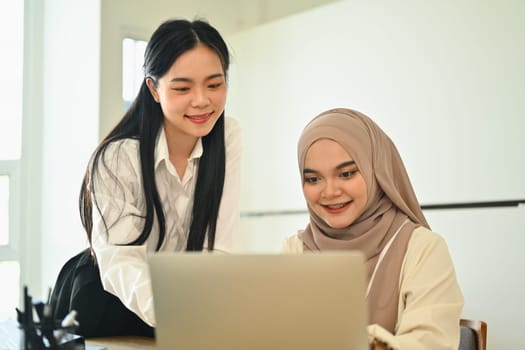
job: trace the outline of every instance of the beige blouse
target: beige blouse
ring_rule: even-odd
[[[368,325],[368,337],[377,339],[388,344],[390,348],[397,350],[445,349],[452,350],[458,350],[460,332],[459,323],[463,305],[463,296],[458,284],[452,261],[445,241],[441,236],[423,227],[418,227],[414,231],[410,240],[401,270],[399,282],[400,293],[396,331],[394,335],[377,324]],[[296,233],[285,241],[283,248],[283,253],[303,253],[303,247],[302,242]]]

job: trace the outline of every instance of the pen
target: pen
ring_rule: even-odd
[[[67,328],[80,325],[79,324],[77,320],[76,321],[77,311],[75,310],[73,310],[65,316],[61,324],[62,327]]]
[[[50,318],[52,315],[52,308],[50,302],[51,304],[51,296],[52,290],[50,287],[48,290],[48,296],[46,304],[45,304],[43,312],[44,316]]]

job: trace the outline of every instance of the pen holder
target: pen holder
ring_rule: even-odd
[[[16,310],[18,315],[18,322],[20,330],[20,349],[27,350],[85,350],[85,343],[83,337],[73,333],[78,323],[74,322],[72,326],[63,326],[62,322],[58,323],[53,318],[49,303],[45,304],[41,302],[33,304],[31,296],[27,293],[27,287],[24,287],[24,311]],[[33,311],[35,310],[39,318],[39,322],[35,322],[33,318]],[[73,322],[75,313],[73,311]]]
[[[57,343],[52,345],[46,338],[41,336],[37,333],[37,337],[27,338],[26,335],[25,330],[21,329],[20,330],[19,345],[19,349],[24,350],[85,350],[85,342],[83,337],[75,334],[70,333],[66,333]]]

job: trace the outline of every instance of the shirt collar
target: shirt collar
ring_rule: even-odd
[[[169,164],[169,154],[166,136],[165,131],[163,126],[159,132],[156,143],[155,158],[155,167],[156,169],[163,159],[167,164]],[[189,160],[197,159],[201,157],[203,152],[202,140],[203,139],[199,137],[188,159]]]

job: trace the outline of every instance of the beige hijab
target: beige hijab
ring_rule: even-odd
[[[362,215],[349,226],[343,229],[333,229],[309,208],[310,222],[306,229],[300,234],[305,250],[315,251],[332,250],[360,250],[365,254],[369,281],[376,266],[380,253],[393,236],[399,231],[378,268],[368,294],[369,316],[369,324],[378,324],[394,334],[398,311],[399,285],[399,274],[409,240],[414,228],[421,225],[429,228],[419,204],[398,151],[390,139],[371,119],[359,112],[348,109],[334,109],[323,112],[313,119],[304,129],[298,144],[298,158],[301,180],[303,176],[305,156],[310,146],[319,139],[330,139],[337,142],[346,150],[356,163],[367,185],[368,202]]]

